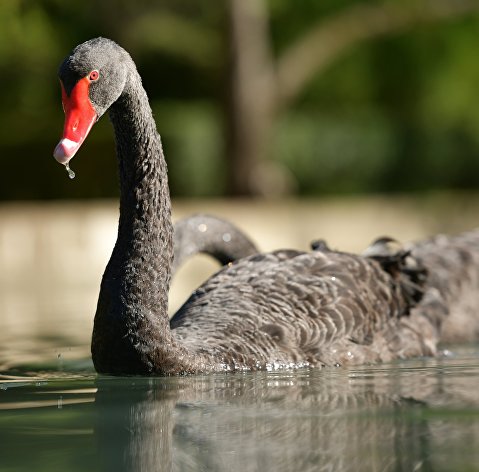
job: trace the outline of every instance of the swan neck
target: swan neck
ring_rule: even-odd
[[[110,117],[115,133],[120,181],[120,215],[117,240],[103,277],[97,309],[92,342],[92,351],[95,367],[101,372],[141,373],[154,371],[159,357],[169,361],[168,356],[173,356],[177,350],[170,330],[167,309],[173,249],[172,244],[172,234],[171,209],[166,166],[160,139],[146,93],[141,84],[141,79],[135,70],[120,97],[110,109]]]
[[[120,180],[120,215],[117,245],[121,247],[121,257],[142,276],[128,281],[143,292],[151,292],[157,294],[153,301],[156,311],[161,310],[161,315],[167,318],[167,296],[169,289],[173,249],[172,238],[171,206],[167,174],[167,167],[163,152],[162,146],[146,93],[142,87],[140,76],[136,72],[132,76],[119,100],[111,107],[110,116],[115,132]]]

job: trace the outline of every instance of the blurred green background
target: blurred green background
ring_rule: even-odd
[[[476,189],[479,182],[479,2],[462,0],[392,0],[370,1],[332,0],[268,0],[115,0],[68,2],[61,0],[7,0],[0,2],[0,200],[114,197],[118,192],[112,130],[107,118],[101,119],[71,165],[78,177],[70,182],[64,169],[53,160],[52,151],[64,127],[56,69],[65,55],[77,44],[100,34],[115,40],[131,53],[142,75],[163,140],[169,168],[172,197],[252,195],[311,195],[456,189]]]

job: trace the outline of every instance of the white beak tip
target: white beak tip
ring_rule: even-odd
[[[66,164],[73,157],[80,146],[80,143],[71,140],[63,137],[55,148],[53,155],[57,161],[62,164]]]

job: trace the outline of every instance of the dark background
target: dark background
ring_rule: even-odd
[[[118,192],[112,130],[106,117],[99,122],[71,164],[78,177],[70,182],[64,169],[53,160],[52,151],[61,134],[63,121],[56,67],[76,44],[100,35],[112,38],[131,53],[143,78],[164,143],[173,197],[256,195],[272,196],[425,191],[444,189],[477,189],[479,178],[479,2],[455,0],[414,1],[284,0],[159,0],[103,0],[99,2],[66,2],[62,0],[10,0],[0,2],[0,200],[18,200],[114,197]]]

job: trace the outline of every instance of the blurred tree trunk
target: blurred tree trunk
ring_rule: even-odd
[[[267,6],[263,1],[253,0],[230,0],[228,7],[228,31],[227,92],[227,97],[225,101],[226,143],[226,155],[229,162],[228,194],[239,196],[258,193],[255,183],[256,167],[266,153],[272,121],[272,84],[274,84],[272,55],[270,50]]]
[[[290,105],[300,94],[310,81],[357,43],[377,37],[400,33],[420,25],[450,19],[479,11],[479,0],[411,0],[389,1],[373,5],[365,3],[351,5],[328,18],[321,20],[274,60],[271,52],[268,24],[268,13],[265,0],[229,0],[228,9],[229,26],[228,97],[225,108],[226,132],[226,155],[229,171],[229,182],[227,190],[230,195],[252,195],[264,193],[261,189],[264,173],[259,172],[261,165],[268,157],[269,143],[274,117]]]

